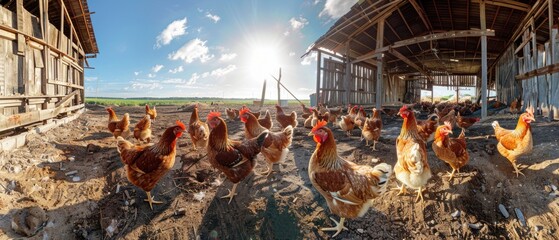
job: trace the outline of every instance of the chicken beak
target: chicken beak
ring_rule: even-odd
[[[533,117],[532,117],[527,118],[533,122],[536,122],[535,118]]]
[[[308,136],[314,136],[314,133],[312,131],[308,133]]]

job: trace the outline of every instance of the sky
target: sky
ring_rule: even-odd
[[[345,14],[357,0],[343,0],[223,1],[214,0],[198,1],[187,0],[147,1],[118,0],[114,1],[88,1],[93,26],[100,53],[94,58],[87,59],[91,68],[85,71],[85,89],[87,97],[213,97],[236,98],[260,98],[263,82],[267,80],[267,99],[277,99],[277,84],[270,75],[278,76],[280,66],[282,70],[281,82],[298,98],[308,99],[316,84],[316,54],[301,58],[311,44],[326,32],[338,18]],[[293,99],[283,88],[280,94],[282,99]]]

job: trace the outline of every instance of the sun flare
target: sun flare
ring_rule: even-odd
[[[277,46],[259,43],[252,46],[248,49],[247,54],[247,70],[250,76],[252,81],[259,81],[265,79],[269,79],[271,75],[277,76],[282,63],[281,58],[282,54]]]

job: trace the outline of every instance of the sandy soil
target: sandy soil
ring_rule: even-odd
[[[221,198],[232,185],[223,175],[212,169],[206,158],[194,164],[205,152],[191,152],[189,136],[180,138],[175,168],[166,175],[152,192],[155,198],[164,202],[150,210],[149,205],[143,201],[145,193],[128,182],[112,136],[106,128],[107,116],[103,106],[88,106],[86,112],[75,121],[45,133],[29,135],[26,146],[11,152],[2,152],[0,158],[0,240],[22,237],[11,228],[11,217],[26,207],[37,206],[46,210],[48,222],[32,239],[276,239],[320,239],[330,237],[332,233],[318,230],[323,226],[332,226],[333,222],[328,218],[340,219],[330,212],[322,196],[312,187],[307,174],[308,160],[316,147],[300,119],[287,160],[274,167],[274,172],[268,177],[252,174],[238,186],[238,194],[230,204]],[[496,151],[486,150],[496,143],[490,121],[497,118],[503,127],[514,128],[516,121],[511,115],[503,115],[472,126],[467,133],[471,161],[452,182],[442,177],[451,167],[437,159],[428,143],[428,156],[433,175],[428,184],[424,203],[415,203],[415,193],[397,197],[397,191],[391,191],[376,199],[374,207],[362,218],[345,221],[349,231],[343,231],[337,239],[558,239],[559,221],[559,192],[552,188],[559,185],[559,122],[547,122],[539,116],[533,125],[534,139],[534,152],[520,159],[520,163],[529,167],[523,171],[526,176],[515,177],[511,164]],[[394,165],[396,161],[395,142],[402,123],[401,119],[385,117],[379,152],[374,152],[359,140],[360,133],[357,128],[349,138],[338,128],[334,127],[340,155],[356,163],[373,165],[379,161]],[[152,127],[156,142],[162,132],[177,119],[188,121],[190,113],[178,110],[177,106],[157,106],[159,117]],[[142,107],[115,107],[117,114],[130,113],[132,126],[142,117]],[[243,126],[240,121],[228,122],[231,137],[240,139],[243,135]],[[526,227],[518,219],[514,209],[520,210],[526,218]],[[507,219],[499,212],[498,204],[503,204],[510,215]],[[266,168],[260,155],[256,171],[262,171]],[[391,177],[389,186],[396,187],[396,179]],[[201,116],[205,117],[210,107],[204,107]]]

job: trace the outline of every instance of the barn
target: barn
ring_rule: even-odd
[[[3,136],[12,135],[35,126],[40,126],[46,124],[53,124],[53,119],[62,119],[84,109],[84,69],[89,67],[87,59],[95,56],[99,52],[90,16],[87,1],[83,0],[74,1],[66,0],[0,0],[0,132]]]
[[[524,0],[520,1],[502,0],[487,1],[481,0],[433,1],[411,0],[384,0],[380,1],[360,0],[323,35],[312,44],[305,55],[316,54],[317,64],[316,90],[319,102],[329,105],[362,104],[374,104],[377,108],[419,102],[421,90],[433,92],[433,86],[441,86],[458,91],[463,87],[476,87],[477,102],[482,106],[479,114],[483,118],[488,116],[488,97],[494,97],[502,103],[509,104],[516,98],[521,99],[522,107],[533,106],[539,108],[539,113],[555,120],[559,119],[559,60],[558,29],[559,2],[551,0]],[[496,96],[488,96],[488,90],[496,90]]]

